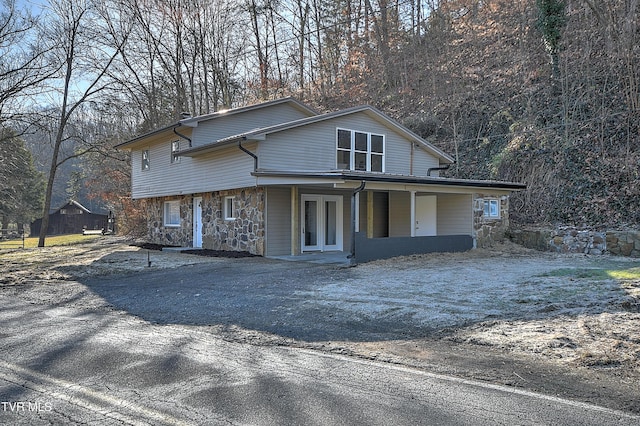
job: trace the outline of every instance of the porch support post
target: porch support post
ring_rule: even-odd
[[[370,190],[367,193],[367,238],[373,238],[374,230],[373,222],[374,220],[374,203],[373,196],[374,192]]]
[[[416,191],[411,191],[410,194],[410,233],[411,237],[415,237],[416,231],[416,210],[415,212],[416,206]]]
[[[365,181],[362,181],[359,187],[354,190],[351,197],[351,207],[350,211],[351,215],[351,239],[350,246],[351,244],[349,259],[352,266],[356,265],[357,261],[356,256],[356,234],[359,230],[359,223],[358,214],[359,196],[360,192],[364,190],[366,183]]]
[[[299,206],[298,187],[294,185],[295,186],[291,186],[291,221],[290,219],[291,227],[291,255],[297,255],[301,254],[300,243],[301,245],[301,238],[298,231],[300,228],[299,224],[300,216]]]

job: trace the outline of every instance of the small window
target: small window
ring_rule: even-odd
[[[149,150],[147,149],[142,151],[142,158],[141,169],[144,170],[149,170],[150,166],[149,155]]]
[[[232,196],[228,196],[230,197],[225,197],[224,202],[224,212],[225,220],[234,220],[235,218],[234,197]]]
[[[173,141],[171,144],[171,163],[179,163],[181,158],[179,154],[180,148],[180,146],[179,141]]]
[[[495,219],[500,217],[500,209],[499,200],[495,199],[490,199],[488,200],[484,200],[484,218],[490,218]]]
[[[180,202],[177,200],[173,201],[168,201],[164,203],[164,226],[176,227],[180,226]]]

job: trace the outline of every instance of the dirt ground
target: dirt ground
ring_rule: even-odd
[[[563,255],[536,252],[515,245],[507,244],[491,249],[476,250],[462,254],[435,254],[374,262],[356,266],[348,282],[332,283],[321,290],[323,303],[357,312],[363,319],[384,317],[395,318],[411,317],[413,321],[431,325],[429,334],[422,338],[376,341],[308,342],[282,338],[253,330],[210,328],[211,332],[225,339],[260,345],[285,345],[332,352],[410,366],[435,372],[507,385],[633,412],[640,413],[640,281],[638,277],[639,260],[603,256]],[[0,291],[24,296],[45,303],[57,304],[55,291],[50,287],[39,285],[151,268],[170,268],[213,261],[211,257],[144,250],[119,237],[107,237],[94,244],[0,252]]]

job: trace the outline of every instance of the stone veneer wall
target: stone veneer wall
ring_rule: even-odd
[[[265,223],[264,217],[265,201],[265,190],[261,187],[236,190],[223,191],[203,195],[203,248],[216,250],[245,251],[258,255],[264,255]],[[234,209],[236,217],[234,220],[225,220],[223,211],[224,205],[224,199],[228,196],[234,196]]]
[[[147,204],[147,219],[148,235],[150,242],[163,245],[185,247],[191,247],[193,242],[192,227],[192,220],[193,216],[192,209],[192,196],[186,197],[162,197],[151,199]],[[181,225],[178,227],[166,227],[163,222],[164,212],[164,201],[180,200],[180,211]]]
[[[554,229],[528,229],[510,230],[508,234],[511,240],[526,247],[544,251],[552,251],[560,253],[580,253],[596,255],[607,253],[624,256],[640,257],[640,231],[598,231],[568,227],[558,227]]]
[[[499,242],[503,241],[509,227],[509,198],[506,196],[497,197],[480,193],[476,193],[473,197],[473,230],[476,248],[491,247],[495,242]],[[496,199],[500,201],[500,219],[495,219],[484,217],[484,199]]]
[[[162,197],[149,200],[147,209],[148,227],[148,239],[153,243],[172,246],[193,247],[193,196],[202,196],[203,248],[215,250],[245,251],[258,255],[264,255],[265,223],[264,219],[265,193],[263,188],[247,188],[239,190],[233,190],[191,195],[180,197]],[[181,223],[180,227],[164,227],[163,222],[164,201],[180,200],[180,209]],[[225,220],[223,211],[224,199],[228,196],[234,196],[234,210],[236,216],[234,220]]]

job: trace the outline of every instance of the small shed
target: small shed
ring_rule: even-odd
[[[108,224],[108,215],[94,213],[75,200],[71,200],[55,211],[49,214],[49,222],[47,231],[47,235],[55,235],[81,233],[86,230],[107,230]],[[31,225],[31,235],[38,235],[41,229],[42,219],[37,219]]]

